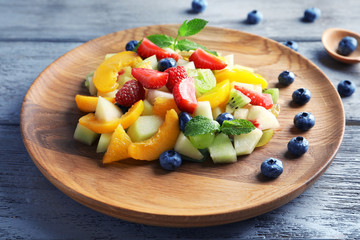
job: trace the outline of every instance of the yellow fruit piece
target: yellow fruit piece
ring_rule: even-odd
[[[226,69],[216,72],[215,75],[216,79],[218,83],[228,79],[232,82],[233,81],[250,84],[261,84],[262,88],[263,89],[267,88],[268,84],[268,82],[260,75],[244,69],[234,68],[232,69]]]
[[[168,110],[173,109],[178,113],[180,113],[180,111],[177,106],[174,99],[165,98],[159,97],[158,96],[155,100],[153,107],[153,114],[160,116],[163,118],[164,118]]]
[[[277,103],[275,104],[274,104],[272,108],[271,107],[270,111],[275,117],[279,117],[278,116],[280,113],[280,105],[281,104]]]
[[[109,92],[113,91],[117,88],[119,84],[117,82],[118,72],[123,68],[127,66],[131,66],[131,68],[143,60],[135,52],[131,51],[125,51],[116,54],[113,56],[107,59],[102,63],[100,65],[96,70],[93,77],[93,82],[98,91],[103,92]]]
[[[96,117],[94,113],[88,113],[88,114],[84,116],[79,119],[79,124],[83,125],[84,126],[97,133],[110,133],[114,131],[120,123],[120,118],[117,118],[111,121],[105,121],[107,122],[101,121],[99,121]]]
[[[139,160],[145,160],[150,161],[155,160],[159,158],[162,152],[173,149],[177,140],[178,135],[180,131],[179,128],[179,122],[178,115],[174,109],[170,109],[166,114],[164,123],[160,127],[157,133],[149,139],[143,141],[129,144],[128,152],[130,157]]]
[[[120,119],[120,123],[124,129],[126,129],[136,121],[142,113],[144,109],[144,102],[141,100],[139,100],[139,101],[132,105],[130,109],[123,115],[122,115]]]
[[[230,82],[229,80],[226,80],[219,82],[213,89],[207,92],[196,100],[201,101],[209,101],[212,109],[222,105],[226,104],[227,100],[228,100],[231,88]]]
[[[132,142],[130,138],[125,131],[121,125],[117,125],[119,126],[117,127],[112,135],[108,148],[103,158],[103,162],[104,164],[129,158],[128,152],[128,148]]]
[[[143,68],[152,69],[152,66],[150,61],[144,61],[136,65],[136,68]]]
[[[76,94],[75,99],[77,106],[80,111],[87,112],[95,112],[98,100],[98,97],[92,96],[88,96]],[[106,97],[107,100],[113,103],[115,103],[115,98],[112,98]]]

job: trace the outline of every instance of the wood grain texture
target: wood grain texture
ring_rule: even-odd
[[[296,73],[297,82],[286,88],[280,88],[282,111],[279,120],[281,127],[277,132],[271,143],[248,156],[239,158],[239,163],[229,165],[199,164],[184,164],[180,170],[167,175],[156,163],[144,163],[137,161],[125,161],[102,168],[99,165],[100,156],[95,154],[91,149],[75,142],[72,137],[79,115],[74,103],[74,95],[84,89],[83,80],[84,76],[101,62],[106,53],[116,52],[131,39],[138,39],[149,34],[160,33],[171,35],[176,33],[178,26],[168,25],[159,26],[145,27],[114,33],[91,41],[66,54],[48,67],[33,84],[25,97],[21,117],[21,125],[25,144],[35,163],[46,177],[57,187],[71,197],[87,206],[107,214],[131,221],[162,226],[202,226],[222,224],[246,219],[267,212],[284,204],[300,194],[320,176],[330,164],[341,142],[345,121],[341,101],[331,83],[316,66],[288,48],[271,40],[238,31],[209,27],[192,39],[210,48],[218,50],[225,54],[234,53],[236,63],[256,68],[258,72],[268,80],[271,88],[276,86],[278,74],[285,68]],[[280,178],[274,181],[266,181],[259,173],[259,166],[269,155],[283,160],[287,170]],[[306,137],[312,144],[307,157],[293,158],[286,153],[286,144],[293,137],[300,135]],[[305,110],[316,113],[317,121],[324,122],[307,132],[301,133],[293,127],[293,116],[297,113]],[[294,90],[305,85],[312,93],[312,101],[301,107],[291,106],[291,95]],[[335,119],[330,123],[326,119]],[[327,150],[323,152],[324,144]]]

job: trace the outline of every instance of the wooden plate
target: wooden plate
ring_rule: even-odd
[[[158,161],[150,162],[127,160],[103,167],[101,163],[102,155],[95,153],[96,146],[88,147],[73,140],[73,133],[78,120],[82,114],[75,105],[74,96],[78,93],[87,94],[83,82],[87,73],[95,69],[103,59],[105,54],[122,51],[129,40],[138,39],[151,34],[160,33],[176,36],[178,25],[159,25],[137,28],[113,33],[90,41],[65,54],[44,70],[34,82],[24,99],[21,115],[21,128],[24,142],[31,157],[38,168],[56,187],[75,200],[97,211],[126,220],[150,225],[188,227],[216,225],[239,221],[265,213],[285,204],[305,191],[329,166],[341,143],[344,131],[345,119],[341,100],[328,78],[311,62],[292,50],[272,40],[235,30],[209,27],[190,39],[220,52],[224,55],[234,53],[236,63],[254,68],[269,81],[269,87],[275,87],[279,73],[286,69],[295,72],[296,80],[291,86],[280,88],[281,112],[279,119],[281,126],[275,133],[270,143],[263,147],[256,149],[251,155],[239,158],[237,164],[215,165],[209,161],[203,164],[186,162],[176,172],[168,172],[160,168]],[[266,180],[260,173],[260,165],[268,157],[280,158],[284,164],[284,173],[276,180]],[[294,158],[287,154],[287,143],[293,137],[302,135],[310,142],[309,151],[301,157]],[[315,127],[306,132],[300,132],[293,125],[293,118],[299,111],[308,111],[314,114],[316,121]],[[299,87],[307,87],[312,93],[312,100],[304,106],[296,106],[291,103],[291,93]]]

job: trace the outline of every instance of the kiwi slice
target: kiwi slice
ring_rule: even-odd
[[[226,112],[227,112],[231,113],[240,108],[251,102],[251,99],[239,91],[235,89],[231,89],[228,102],[227,103],[226,108]]]

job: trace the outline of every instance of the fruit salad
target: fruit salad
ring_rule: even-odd
[[[178,37],[186,37],[197,33],[206,25],[206,21],[199,19],[193,19],[182,24],[175,39],[169,36],[157,34],[143,38],[140,42],[133,40],[126,45],[126,51],[107,54],[103,62],[92,72],[86,76],[85,85],[89,91],[89,95],[75,95],[75,101],[80,111],[84,113],[80,118],[74,134],[74,139],[89,145],[97,143],[96,153],[104,153],[102,161],[106,164],[126,159],[130,159],[151,161],[160,159],[161,166],[172,171],[180,166],[182,161],[202,162],[209,158],[215,163],[235,163],[239,156],[250,154],[258,147],[263,146],[269,142],[279,124],[277,117],[280,111],[280,106],[278,102],[279,92],[278,88],[268,88],[268,82],[251,68],[234,64],[234,55],[220,56],[220,54],[201,45]]]

